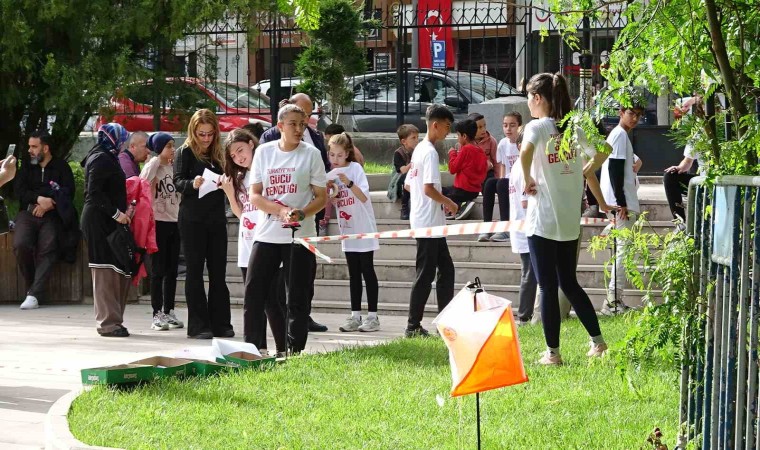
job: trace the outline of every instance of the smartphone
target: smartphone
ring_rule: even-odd
[[[16,144],[10,144],[6,155],[6,159],[14,155],[16,147]]]

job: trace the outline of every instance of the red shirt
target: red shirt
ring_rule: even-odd
[[[480,192],[482,184],[487,174],[488,168],[488,158],[481,148],[472,144],[466,144],[460,148],[458,152],[452,149],[449,153],[449,172],[455,175],[454,183],[454,187],[470,192]]]

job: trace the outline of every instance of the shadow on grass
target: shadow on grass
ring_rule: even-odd
[[[364,346],[350,347],[334,353],[324,355],[340,358],[350,357],[353,362],[360,362],[385,361],[424,368],[438,368],[449,365],[448,352],[442,340],[435,335],[428,338],[419,338],[409,339],[401,338],[374,346]]]

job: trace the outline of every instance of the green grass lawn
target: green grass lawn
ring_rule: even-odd
[[[98,387],[82,395],[75,401],[69,416],[72,433],[87,444],[127,448],[267,449],[475,449],[475,395],[454,399],[448,398],[451,382],[447,351],[440,338],[424,340],[399,340],[380,346],[346,350],[329,354],[297,357],[268,372],[246,371],[209,378],[161,381],[129,391]],[[647,436],[656,425],[662,429],[667,445],[674,446],[678,412],[678,380],[675,370],[654,367],[632,372],[623,380],[609,358],[589,362],[585,356],[588,338],[576,319],[563,325],[562,335],[564,367],[539,367],[535,362],[544,345],[540,326],[525,327],[518,330],[530,382],[481,394],[483,449],[642,449]],[[628,326],[624,318],[602,320],[602,328],[611,343],[622,339]]]
[[[370,161],[366,161],[364,167],[365,173],[370,174],[387,174],[391,172],[394,168],[393,164],[382,164]],[[444,172],[448,171],[448,164],[439,164],[440,171]]]

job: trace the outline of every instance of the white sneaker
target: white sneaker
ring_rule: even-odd
[[[169,329],[169,325],[166,320],[164,313],[160,312],[154,314],[152,321],[151,329],[157,331],[164,331]]]
[[[27,295],[24,301],[20,306],[20,309],[24,310],[35,309],[39,308],[39,306],[37,298],[33,296],[29,295]]]
[[[621,301],[617,301],[613,302],[605,301],[599,313],[606,316],[613,316],[627,312],[630,308]]]
[[[492,235],[492,233],[482,233],[478,235],[478,237],[477,241],[480,242],[487,242],[491,239]]]
[[[350,316],[343,325],[339,326],[340,331],[345,332],[351,332],[358,331],[362,323],[361,318],[359,317]]]
[[[605,354],[608,349],[608,347],[606,343],[595,344],[592,340],[590,343],[590,349],[587,353],[587,357],[601,357]]]
[[[550,351],[546,350],[542,355],[537,364],[546,365],[556,365],[558,366],[563,364],[561,356]]]
[[[542,322],[541,318],[541,314],[540,312],[536,312],[531,319],[531,324],[533,325],[538,324]]]
[[[169,313],[164,315],[164,317],[169,327],[169,329],[174,329],[183,328],[184,326],[183,322],[179,320],[176,316],[174,312],[175,311],[171,309]]]
[[[371,332],[380,330],[380,325],[379,318],[375,317],[371,318],[367,317],[357,329],[361,332]]]

